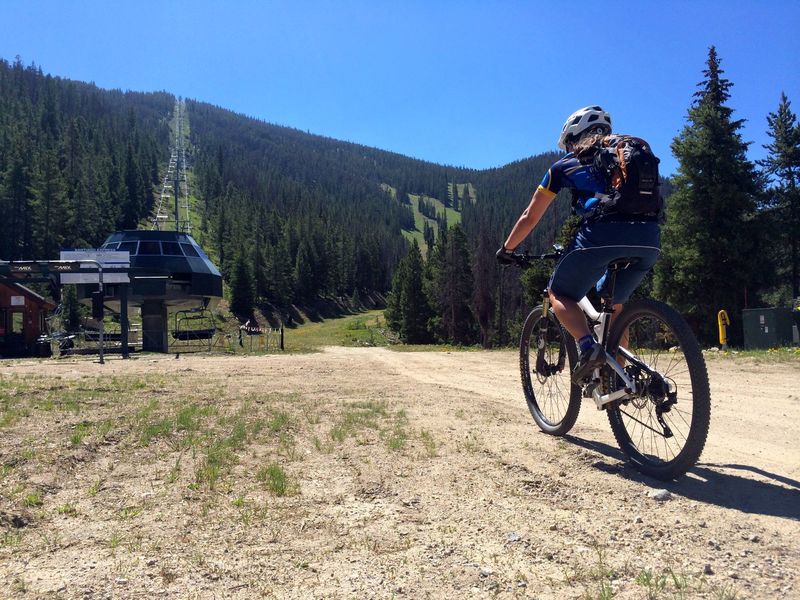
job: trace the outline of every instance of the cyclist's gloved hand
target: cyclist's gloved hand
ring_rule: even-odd
[[[496,259],[500,265],[504,266],[513,264],[515,262],[512,256],[512,252],[506,249],[503,245],[496,253]]]

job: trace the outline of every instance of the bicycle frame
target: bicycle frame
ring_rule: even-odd
[[[592,397],[598,409],[603,409],[606,404],[637,392],[636,382],[630,378],[616,359],[609,354],[606,346],[609,327],[609,319],[612,313],[605,311],[597,311],[586,296],[578,304],[590,323],[595,321],[594,330],[598,343],[603,346],[606,356],[606,364],[617,374],[624,384],[622,388],[604,395],[596,385],[592,393]],[[620,346],[618,350],[627,360],[641,362],[625,348]],[[600,368],[593,372],[593,380],[600,380]],[[644,364],[640,366],[647,368]]]
[[[616,359],[608,352],[607,339],[610,327],[610,317],[613,313],[611,306],[617,269],[612,269],[610,291],[608,297],[603,297],[601,311],[596,310],[589,299],[585,296],[577,303],[585,315],[589,324],[593,327],[597,341],[603,347],[606,357],[606,363],[619,378],[623,384],[621,388],[603,395],[599,384],[600,378],[600,368],[595,369],[591,380],[595,384],[591,394],[597,408],[601,410],[611,402],[622,399],[641,392],[637,387],[636,381],[630,377]],[[514,254],[514,258],[520,266],[524,267],[530,264],[532,260],[557,259],[561,257],[561,247],[555,247],[556,253],[538,255]],[[641,361],[625,347],[621,346],[616,350],[625,360],[651,375],[655,372]],[[543,312],[547,313],[550,308],[550,300],[547,290],[543,297]],[[627,268],[628,262],[623,268]]]
[[[615,316],[613,300],[617,273],[636,263],[636,257],[613,260],[608,264],[608,276],[601,292],[601,305],[596,309],[585,296],[578,305],[603,352],[596,362],[597,348],[591,353],[592,367],[588,382],[583,374],[589,369],[580,369],[582,378],[575,377],[575,367],[580,364],[577,344],[552,312],[548,290],[544,292],[541,306],[532,309],[525,321],[520,338],[519,361],[523,390],[529,411],[541,431],[554,436],[565,436],[576,423],[583,397],[593,399],[597,408],[606,411],[612,430],[621,450],[642,473],[664,480],[676,479],[696,464],[707,438],[710,415],[710,394],[707,373],[701,350],[688,325],[681,315],[662,302],[646,299],[634,300]],[[511,254],[510,258],[521,268],[531,267],[536,260],[560,258],[558,253],[545,255]]]

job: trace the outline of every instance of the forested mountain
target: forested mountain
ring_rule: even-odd
[[[355,297],[364,292],[387,292],[393,284],[406,301],[418,305],[417,282],[424,281],[427,316],[424,331],[417,316],[402,312],[397,295],[389,300],[394,323],[412,338],[488,344],[507,341],[522,313],[523,295],[519,274],[512,270],[502,276],[493,256],[557,154],[547,153],[493,169],[475,170],[437,164],[267,123],[201,102],[187,100],[190,176],[201,237],[229,283],[234,307],[244,314],[255,301],[286,309],[290,304],[309,305],[321,296]],[[39,67],[0,61],[0,259],[53,258],[62,247],[97,246],[114,230],[137,227],[151,215],[156,190],[169,159],[173,94],[124,92],[43,74]],[[748,161],[727,101],[730,82],[718,77],[718,60],[712,47],[705,79],[689,112],[689,124],[672,146],[681,163],[678,175],[661,189],[669,197],[664,253],[653,290],[696,319],[696,330],[712,338],[714,310],[773,299],[786,304],[800,289],[797,232],[800,128],[784,94],[778,111],[767,116],[772,143],[758,173]],[[769,242],[770,268],[736,268],[736,283],[725,273],[743,254],[727,243],[727,231],[746,231]],[[526,243],[540,252],[556,241],[569,212],[569,198],[561,196]],[[705,255],[726,256],[714,297],[709,304],[708,283],[714,278],[688,260]],[[546,273],[527,274],[527,302],[546,279]],[[718,166],[728,187],[724,193],[708,164]],[[698,239],[716,243],[700,253]],[[710,145],[707,130],[722,138]],[[420,243],[410,253],[409,237]],[[710,236],[710,225],[723,232]],[[733,210],[732,197],[743,200]]]
[[[446,206],[452,206],[453,184],[470,183],[476,197],[458,200],[465,232],[474,247],[481,236],[488,240],[484,250],[489,259],[527,202],[534,187],[557,155],[550,154],[519,161],[503,168],[480,171],[439,165],[355,144],[334,140],[270,124],[203,103],[188,101],[198,196],[202,199],[206,228],[214,233],[214,251],[226,275],[237,254],[245,253],[253,269],[257,296],[278,303],[312,298],[319,294],[351,295],[354,290],[388,290],[396,264],[409,248],[399,232],[414,228],[414,220],[408,201],[409,194],[438,199]],[[558,216],[553,215],[536,236],[540,246],[554,239],[561,218],[567,213],[566,204],[562,202]],[[489,284],[496,285],[496,270],[492,265],[493,279]]]
[[[0,60],[0,228],[0,256],[4,259],[57,258],[59,248],[97,246],[114,229],[133,228],[153,208],[153,187],[159,182],[159,170],[169,158],[169,136],[168,121],[175,99],[167,93],[148,94],[102,90],[92,85],[44,75],[39,68]]]
[[[485,267],[476,272],[476,284],[497,287],[497,272],[491,256],[526,204],[534,187],[557,154],[546,154],[483,171],[440,165],[267,123],[200,102],[187,101],[194,189],[205,241],[230,283],[237,258],[241,258],[240,278],[250,279],[256,298],[278,306],[310,302],[320,294],[346,296],[367,291],[388,291],[395,268],[410,246],[401,233],[415,228],[409,195],[421,198],[421,208],[427,197],[459,211],[468,247],[474,249],[474,260]],[[120,92],[44,74],[40,68],[0,60],[0,235],[0,258],[12,259],[57,257],[60,248],[96,246],[113,230],[137,227],[152,211],[155,192],[169,156],[170,124],[175,97],[167,93]],[[553,241],[567,205],[564,200],[538,231],[533,243],[540,248]],[[446,220],[442,212],[425,222],[426,235],[431,243]],[[511,283],[507,295],[512,304],[520,302],[519,286]]]

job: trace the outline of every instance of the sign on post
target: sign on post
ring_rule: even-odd
[[[103,269],[103,280],[104,284],[113,283],[130,283],[128,272],[119,272],[120,268],[127,270],[130,266],[130,252],[124,251],[97,249],[83,249],[79,250],[61,251],[60,256],[61,261],[70,261],[91,260],[99,262]],[[61,284],[84,284],[99,283],[99,276],[97,272],[91,273],[60,273]],[[82,269],[97,269],[93,264],[80,264]]]

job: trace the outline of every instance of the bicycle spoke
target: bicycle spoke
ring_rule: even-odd
[[[707,378],[702,354],[690,331],[679,315],[661,303],[645,300],[636,302],[636,307],[628,312],[628,307],[623,311],[618,328],[612,331],[612,344],[626,334],[628,353],[634,357],[627,361],[626,371],[637,383],[636,394],[622,402],[609,407],[609,419],[620,447],[635,460],[638,469],[661,478],[682,475],[698,458],[705,442],[710,406]]]
[[[529,410],[540,428],[547,433],[562,435],[574,424],[580,405],[580,391],[572,386],[570,379],[570,370],[576,355],[575,343],[562,328],[551,313],[543,316],[540,308],[534,310],[526,321],[521,346],[521,364],[525,367],[522,373],[523,383]],[[541,323],[544,317],[546,324]]]

